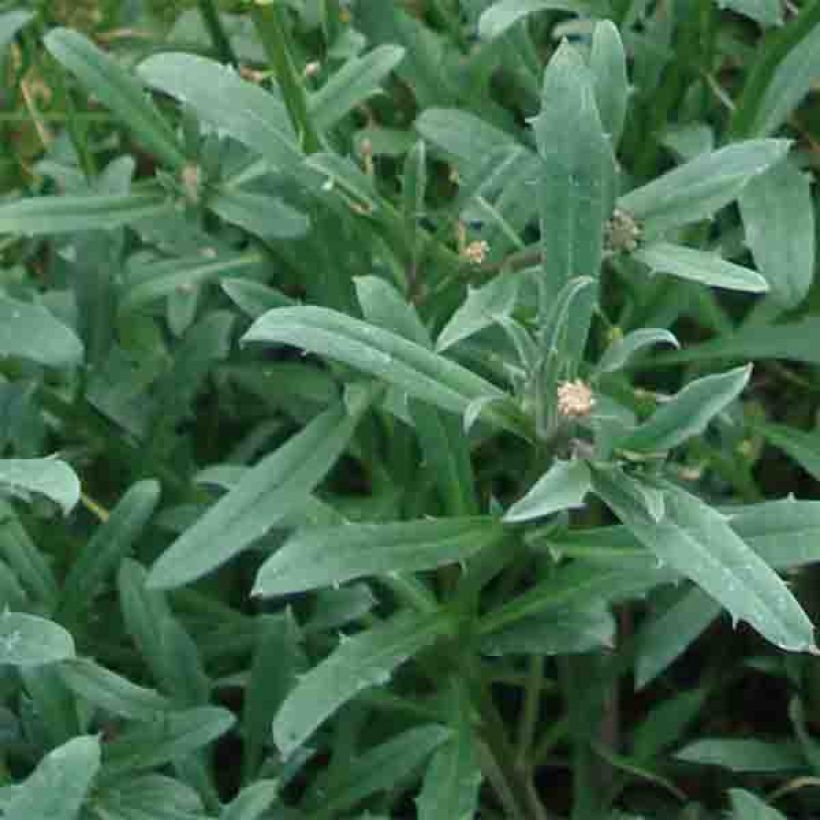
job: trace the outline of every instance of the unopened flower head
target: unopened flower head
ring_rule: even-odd
[[[584,382],[580,380],[562,382],[557,389],[558,413],[565,418],[583,418],[589,416],[595,405],[595,400],[591,388]]]
[[[605,228],[605,244],[608,250],[619,252],[623,251],[632,252],[637,249],[641,236],[640,226],[630,214],[616,207]]]
[[[310,61],[305,65],[304,69],[303,74],[305,78],[311,78],[316,76],[320,73],[322,66],[320,61]]]
[[[489,252],[489,244],[484,240],[475,240],[466,245],[461,251],[461,256],[472,265],[480,265],[484,263]]]

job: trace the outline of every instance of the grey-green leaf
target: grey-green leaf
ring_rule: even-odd
[[[307,501],[311,493],[345,449],[366,406],[363,401],[354,411],[349,413],[340,401],[316,418],[285,444],[242,476],[236,486],[177,539],[154,564],[149,575],[148,584],[154,588],[169,588],[183,585],[212,571],[246,548],[285,516]]]
[[[677,759],[696,764],[719,766],[735,772],[779,774],[803,770],[806,766],[806,761],[797,744],[789,742],[777,743],[754,739],[718,738],[703,738],[687,745],[675,755]]]
[[[73,638],[62,626],[44,618],[19,612],[6,611],[0,614],[0,664],[6,664],[24,668],[53,663],[74,657],[75,652]]]
[[[513,523],[522,522],[549,515],[562,510],[582,507],[587,493],[591,488],[591,480],[589,470],[585,462],[579,460],[567,461],[557,460],[523,497],[510,507],[503,519],[505,523]]]
[[[667,343],[676,348],[681,348],[677,338],[668,330],[656,328],[641,328],[628,333],[625,337],[614,343],[607,349],[599,361],[596,370],[597,374],[617,371],[626,365],[629,360],[635,353],[648,346],[661,343]]]
[[[403,59],[405,52],[403,47],[395,45],[381,45],[365,55],[353,57],[334,73],[324,86],[312,95],[309,100],[309,109],[313,122],[318,130],[324,131],[334,126],[359,104],[380,91],[382,82]]]
[[[181,169],[186,160],[185,155],[171,127],[148,98],[138,82],[109,56],[79,32],[64,28],[51,30],[45,37],[45,44],[52,55],[77,77],[87,90],[112,111],[133,130],[138,140],[159,159],[175,170]]]
[[[629,91],[625,53],[618,29],[612,21],[604,20],[597,23],[593,32],[592,46],[590,54],[590,67],[596,99],[602,124],[613,146],[617,146],[623,127],[626,114]]]
[[[259,780],[242,789],[232,802],[225,806],[219,820],[259,820],[265,813],[276,798],[279,790],[279,783],[275,780]]]
[[[129,776],[95,790],[94,805],[99,817],[108,820],[179,820],[204,820],[208,817],[199,796],[190,786],[166,776],[155,774],[148,774],[140,776]]]
[[[763,293],[769,290],[769,283],[761,274],[748,268],[724,260],[715,253],[706,252],[667,242],[657,242],[637,249],[631,256],[651,268],[652,272],[659,272],[711,286],[751,293]]]
[[[0,357],[18,357],[48,366],[61,367],[79,364],[83,356],[83,346],[76,334],[42,306],[18,301],[4,296],[0,296]]]
[[[81,491],[79,479],[69,464],[56,458],[43,458],[41,459],[0,459],[0,492],[10,492],[14,494],[36,493],[46,496],[60,506],[65,514],[71,511],[79,500]]]
[[[273,723],[274,740],[282,753],[287,756],[300,746],[316,729],[342,705],[364,689],[387,683],[394,669],[421,650],[429,646],[451,628],[445,614],[437,612],[421,614],[405,612],[355,637],[343,639],[338,648],[301,678],[280,709]]]
[[[732,809],[732,820],[786,820],[785,816],[749,791],[735,788],[729,790]]]
[[[642,452],[668,450],[703,432],[711,420],[721,412],[738,397],[747,384],[752,372],[752,365],[747,365],[723,373],[706,376],[691,382],[666,403],[662,404],[649,419],[638,427],[617,445],[622,449]]]
[[[242,339],[246,342],[269,342],[292,345],[343,363],[377,377],[404,390],[408,394],[455,413],[464,413],[472,401],[485,398],[502,400],[508,398],[503,391],[461,366],[393,333],[340,313],[320,307],[276,308],[257,319]],[[517,413],[507,401],[486,405],[482,417],[521,433],[521,426]]]
[[[702,154],[689,162],[622,196],[617,203],[620,208],[644,223],[645,230],[650,234],[660,233],[671,228],[707,218],[719,209],[733,201],[748,181],[785,157],[791,144],[787,140],[763,139],[737,142],[707,154]]]
[[[30,11],[20,9],[6,12],[0,15],[0,57],[5,48],[14,38],[21,29],[34,17],[34,13]]]
[[[262,565],[258,573],[253,592],[262,596],[282,595],[332,585],[368,575],[384,575],[393,572],[415,572],[466,560],[503,537],[503,529],[493,519],[485,517],[432,519],[382,524],[361,524],[298,531]]]
[[[809,433],[783,425],[771,423],[767,424],[758,423],[755,427],[770,443],[787,454],[816,479],[820,481],[820,434],[813,432]]]
[[[661,485],[665,504],[665,515],[659,520],[654,520],[649,511],[637,501],[637,491],[628,492],[633,485],[643,485],[615,468],[596,466],[593,472],[593,489],[635,536],[663,562],[692,580],[727,609],[735,620],[745,620],[769,641],[789,651],[816,651],[812,623],[783,581],[732,529],[724,516],[685,491],[666,482]]]
[[[307,216],[276,197],[248,192],[226,187],[222,187],[207,198],[208,207],[227,222],[238,226],[252,234],[266,240],[285,239],[294,239],[304,236],[310,228],[310,222]]]
[[[809,177],[786,160],[775,165],[749,182],[739,195],[739,203],[747,244],[752,252],[757,268],[768,282],[770,297],[785,309],[793,308],[803,300],[812,284],[815,264],[815,222]]]
[[[41,760],[36,769],[22,785],[18,787],[8,804],[4,808],[4,820],[33,820],[37,818],[52,820],[76,820],[79,816],[88,792],[100,766],[100,742],[97,737],[79,736],[53,750]]]
[[[717,0],[717,5],[721,8],[728,8],[753,20],[763,27],[778,26],[783,23],[783,13],[781,5],[777,0]]]
[[[73,564],[64,584],[60,610],[63,619],[71,620],[80,612],[92,604],[99,585],[106,575],[116,572],[119,562],[126,554],[143,530],[159,502],[160,486],[155,480],[145,480],[131,486],[111,512],[110,516],[96,531]]]
[[[173,204],[164,192],[154,190],[128,194],[91,194],[32,197],[14,200],[0,205],[0,234],[48,235],[81,231],[109,230],[144,220],[160,218],[173,212]]]
[[[589,10],[586,3],[569,0],[499,0],[483,12],[479,20],[478,28],[480,37],[485,40],[489,40],[499,37],[512,26],[529,15],[537,12],[550,10],[575,12],[580,14]]]

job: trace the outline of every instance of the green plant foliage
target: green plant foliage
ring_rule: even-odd
[[[3,820],[470,820],[697,820],[820,816],[816,634],[820,553],[820,370],[817,270],[820,1],[750,0],[656,3],[609,0],[75,0],[0,3],[0,709]]]

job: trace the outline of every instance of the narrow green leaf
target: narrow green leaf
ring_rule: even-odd
[[[715,253],[701,251],[667,242],[656,242],[637,249],[631,256],[649,267],[652,271],[671,275],[687,280],[702,283],[710,286],[752,293],[762,293],[769,290],[769,285],[766,279],[756,271],[724,260]]]
[[[277,797],[279,789],[279,783],[275,780],[259,780],[242,789],[233,801],[224,808],[220,816],[220,820],[260,820],[273,802]]]
[[[212,507],[174,542],[153,565],[148,580],[149,586],[156,589],[180,586],[211,572],[245,549],[285,516],[307,501],[310,494],[346,448],[362,414],[368,405],[363,401],[351,412],[347,412],[342,403],[338,403],[320,415],[284,445],[261,461],[241,478],[235,487]]]
[[[621,197],[617,202],[620,208],[644,223],[644,230],[652,236],[671,228],[708,218],[715,212],[735,199],[747,182],[786,157],[790,143],[786,140],[765,139],[736,142],[708,154],[704,154]]]
[[[0,553],[11,568],[27,592],[50,611],[58,598],[58,590],[55,578],[42,552],[32,540],[18,518],[13,508],[0,498]]]
[[[68,514],[79,501],[81,488],[79,480],[73,469],[65,462],[55,458],[41,459],[0,459],[0,490],[16,495],[25,495],[35,493],[46,496],[61,507],[64,514]]]
[[[235,71],[214,61],[197,55],[178,53],[162,53],[150,57],[139,65],[138,74],[151,86],[178,99],[181,103],[191,106],[202,120],[222,130],[255,151],[274,167],[292,170],[302,165],[302,155],[285,107],[277,98],[252,83],[244,81]]]
[[[375,746],[345,767],[344,773],[321,800],[321,807],[331,816],[336,816],[377,792],[397,790],[408,777],[416,772],[436,748],[440,747],[449,735],[447,728],[436,724],[420,726],[407,730],[385,742]]]
[[[277,290],[271,287],[252,280],[236,279],[227,279],[221,282],[221,287],[228,297],[245,313],[252,318],[257,318],[273,308],[291,306],[295,304],[294,300]]]
[[[233,279],[228,277],[238,276],[261,267],[263,260],[261,253],[253,252],[241,254],[219,254],[215,253],[204,258],[202,254],[131,265],[119,292],[118,309],[121,313],[132,311],[158,300],[180,293],[186,293],[203,284],[226,277],[223,281],[226,288],[234,284],[266,287],[258,283],[239,278]],[[283,301],[274,306],[282,306]]]
[[[143,723],[128,730],[106,745],[104,750],[102,776],[109,781],[122,775],[157,767],[186,756],[219,738],[233,726],[235,719],[231,712],[223,708],[204,706],[184,711],[166,713],[151,723]]]
[[[333,127],[358,105],[381,90],[381,83],[402,60],[406,49],[396,45],[381,45],[363,56],[354,56],[335,72],[324,86],[310,97],[309,108],[312,120],[319,131],[324,131]]]
[[[143,220],[161,218],[173,212],[173,204],[165,193],[160,191],[144,191],[139,193],[123,194],[91,194],[33,197],[15,200],[0,205],[0,234],[48,235],[79,231],[110,230]]]
[[[441,352],[491,326],[501,318],[510,316],[515,306],[521,281],[520,275],[514,272],[505,272],[495,277],[484,286],[477,288],[468,288],[466,298],[453,314],[436,339],[435,347],[437,352]]]
[[[361,524],[298,531],[262,565],[258,573],[252,593],[263,596],[283,595],[327,586],[370,575],[384,575],[394,572],[415,572],[466,560],[503,537],[503,530],[493,519],[485,517],[431,519],[383,524]]]
[[[792,428],[785,425],[756,423],[753,427],[759,432],[773,445],[787,454],[816,479],[820,481],[820,434],[813,432],[809,433]]]
[[[224,187],[210,194],[207,200],[208,207],[227,222],[238,226],[252,234],[266,240],[293,239],[304,236],[310,228],[310,222],[307,216],[276,197]]]
[[[244,342],[268,342],[292,345],[335,360],[380,378],[419,399],[456,413],[463,414],[473,400],[480,399],[506,399],[506,394],[498,388],[461,366],[395,334],[340,313],[319,307],[277,308],[260,317],[243,337]],[[507,402],[485,406],[483,417],[519,432],[521,428],[516,413]]]
[[[450,630],[450,625],[445,615],[439,612],[420,614],[406,612],[369,630],[343,640],[337,649],[300,679],[294,690],[288,696],[273,722],[274,740],[284,756],[289,756],[329,717],[342,705],[364,689],[387,684],[394,669]]]
[[[750,792],[735,788],[729,790],[732,809],[732,820],[786,820],[785,816],[778,811]]]
[[[395,333],[419,345],[430,348],[431,344],[429,335],[415,310],[389,282],[377,276],[359,276],[354,279],[356,294],[366,321]]]
[[[419,820],[472,820],[476,814],[479,792],[482,780],[482,774],[476,758],[476,741],[472,727],[471,705],[463,687],[457,684],[453,688],[450,725],[451,735],[436,750],[427,769],[421,791],[416,801]]]
[[[64,584],[59,612],[62,619],[71,621],[83,610],[91,606],[99,585],[109,573],[115,572],[121,560],[142,532],[159,502],[160,486],[154,479],[135,483],[123,496],[111,512],[110,517],[96,531],[72,566]]]
[[[79,817],[88,792],[100,766],[100,741],[97,737],[81,736],[73,739],[50,752],[38,765],[32,775],[14,791],[12,798],[4,807],[4,820],[33,820],[37,818],[52,820],[74,820]]]
[[[163,775],[149,774],[141,776],[128,777],[94,790],[94,807],[102,820],[178,820],[205,820],[208,816],[197,793],[187,785]]]
[[[550,468],[532,487],[525,496],[510,507],[503,519],[505,523],[514,523],[527,521],[555,513],[562,510],[583,507],[584,499],[591,488],[591,477],[586,463],[580,460],[568,461],[557,460]]]
[[[587,3],[570,0],[498,0],[481,14],[478,25],[479,35],[483,40],[489,40],[497,38],[520,20],[533,13],[550,10],[574,12],[579,14],[587,13],[589,9]]]
[[[669,344],[676,348],[681,348],[677,339],[669,330],[652,328],[641,328],[628,333],[625,337],[614,343],[607,349],[599,361],[595,371],[600,374],[617,371],[624,367],[634,354],[645,347],[656,344],[663,343]]]
[[[567,607],[562,605],[546,606],[540,612],[521,619],[510,625],[486,635],[480,645],[482,653],[495,656],[518,654],[546,656],[582,653],[613,646],[615,634],[615,622],[605,600],[572,601]]]
[[[90,704],[110,714],[138,721],[153,720],[163,713],[170,710],[170,703],[156,691],[139,686],[114,672],[98,665],[89,659],[78,658],[70,661],[63,662],[60,667],[60,674],[64,682],[75,694],[84,699]]]
[[[61,367],[79,364],[83,356],[83,345],[74,332],[61,322],[45,308],[39,305],[22,302],[0,295],[0,357],[18,357],[48,366]]]
[[[30,11],[20,9],[6,12],[0,15],[0,57],[4,50],[13,40],[19,31],[34,18],[34,13]]]
[[[703,432],[711,421],[739,396],[747,384],[752,372],[751,364],[722,373],[706,376],[689,383],[681,391],[655,411],[653,415],[617,444],[622,450],[647,452],[668,450]]]
[[[596,100],[602,124],[613,146],[618,145],[626,114],[629,91],[625,51],[616,25],[608,19],[597,23],[593,32],[592,45],[590,56],[590,70],[592,74]]]
[[[795,772],[805,769],[806,761],[797,744],[789,742],[777,743],[753,739],[715,738],[706,738],[689,743],[675,755],[677,759],[696,764],[718,766],[735,772],[752,773],[782,773]]]
[[[171,127],[148,98],[138,82],[109,56],[79,32],[64,27],[49,31],[44,41],[47,48],[56,59],[77,77],[86,89],[90,93],[131,128],[139,141],[155,156],[174,170],[178,170],[186,163],[186,157]]]
[[[666,515],[660,520],[654,519],[646,507],[637,502],[637,482],[620,471],[598,466],[593,471],[593,489],[641,542],[662,561],[693,581],[728,610],[734,620],[745,620],[769,641],[789,651],[815,651],[812,624],[781,578],[731,529],[725,517],[683,490],[667,483],[662,484]]]
[[[0,616],[0,664],[7,664],[19,667],[30,667],[53,663],[74,657],[74,643],[72,637],[64,628],[49,620],[36,616],[18,612],[5,611]]]
[[[747,244],[751,250],[757,267],[768,282],[770,297],[785,309],[793,308],[803,300],[812,284],[815,259],[815,223],[809,177],[800,171],[791,163],[786,161],[775,165],[749,182],[739,195],[739,203]]]
[[[642,763],[650,764],[657,759],[658,754],[669,746],[677,743],[689,724],[695,719],[703,707],[710,692],[705,686],[673,693],[651,708],[634,731],[632,742],[632,756]]]
[[[636,688],[641,689],[648,685],[685,651],[710,625],[720,614],[720,606],[699,589],[686,590],[675,602],[658,616],[645,622],[636,638],[637,647],[636,654],[635,681]]]
[[[780,26],[783,22],[783,12],[779,0],[717,0],[718,7],[724,9],[730,9],[753,20],[763,27]]]
[[[541,311],[543,316],[563,286],[573,278],[585,276],[597,279],[602,258],[604,225],[611,213],[614,184],[614,166],[612,150],[603,130],[594,95],[592,77],[579,52],[564,41],[552,57],[545,72],[542,94],[542,110],[532,122],[539,154],[542,159],[542,175],[538,187],[542,242],[544,246],[546,283],[541,292]]]
[[[793,45],[771,74],[768,82],[756,106],[756,114],[749,129],[749,135],[765,136],[775,132],[788,118],[814,86],[820,76],[820,27],[815,23],[811,31],[797,43]]]

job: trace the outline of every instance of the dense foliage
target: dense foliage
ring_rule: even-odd
[[[820,438],[820,289],[815,282],[817,195],[811,181],[820,164],[820,0],[368,0],[12,2],[0,3],[0,134],[0,753],[0,812],[5,820],[270,820],[524,818],[810,818],[820,814],[820,678],[813,624],[819,614]]]

